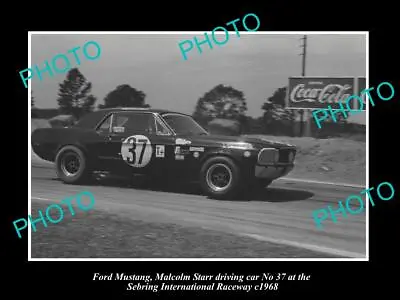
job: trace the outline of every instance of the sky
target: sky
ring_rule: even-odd
[[[204,38],[200,32],[188,34],[43,34],[31,34],[31,66],[37,65],[42,69],[46,60],[50,62],[56,54],[67,54],[73,67],[77,66],[84,75],[93,85],[92,92],[97,98],[96,106],[102,103],[106,94],[121,84],[127,84],[146,93],[146,102],[152,107],[172,110],[192,114],[198,99],[218,84],[229,85],[244,92],[248,108],[247,115],[257,118],[263,114],[261,107],[265,100],[273,94],[276,89],[287,85],[289,76],[300,76],[302,68],[301,46],[303,34],[268,34],[268,32],[253,34],[240,33],[240,37],[236,36],[235,32],[231,32],[228,42],[221,46],[214,45],[212,50],[205,43],[202,47],[203,51],[200,55],[195,46],[187,55],[189,60],[183,60],[178,44],[185,40],[192,40],[196,36],[201,42]],[[366,37],[362,34],[309,34],[307,41],[306,76],[366,76]],[[66,74],[55,74],[53,78],[44,72],[42,81],[34,77],[31,81],[37,108],[56,108],[59,84],[65,79]],[[95,41],[101,46],[101,53],[98,59],[87,60],[80,49],[78,53],[82,64],[78,67],[72,55],[66,52],[78,46],[82,47],[89,41]],[[365,112],[354,116],[351,121],[365,124]]]

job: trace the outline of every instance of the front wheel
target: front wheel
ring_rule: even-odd
[[[207,195],[213,198],[218,199],[227,199],[236,196],[239,191],[241,187],[240,180],[240,170],[238,166],[229,158],[220,156],[218,157],[214,157],[207,160],[202,167],[200,173],[200,183],[203,190]]]
[[[87,160],[83,152],[78,148],[74,146],[65,146],[58,152],[55,161],[56,171],[58,178],[62,180],[64,183],[73,184],[77,184],[82,183],[88,180],[90,175],[88,164]]]
[[[261,178],[255,178],[253,183],[255,188],[263,190],[261,189],[263,189],[269,186],[272,182],[272,180]]]
[[[254,178],[248,183],[249,187],[249,190],[255,195],[260,193],[264,191],[272,182],[273,181],[268,179],[262,178]]]

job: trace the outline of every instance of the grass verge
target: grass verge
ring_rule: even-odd
[[[31,258],[322,258],[333,257],[325,254],[304,249],[260,241],[251,238],[241,237],[231,234],[192,227],[185,227],[172,224],[151,223],[132,219],[100,210],[95,210],[87,212],[80,212],[76,210],[77,214],[73,216],[66,212],[63,220],[57,224],[48,224],[47,229],[38,224],[37,232],[32,231]],[[38,208],[44,213],[49,204],[38,203],[32,200],[32,216],[37,216]],[[59,215],[54,215],[52,219],[57,219]]]

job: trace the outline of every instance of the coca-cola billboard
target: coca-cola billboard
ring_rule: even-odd
[[[290,77],[287,93],[286,102],[286,107],[294,109],[310,109],[327,108],[328,104],[333,109],[340,109],[339,102],[346,108],[346,101],[351,95],[361,96],[362,99],[361,91],[365,89],[365,78],[343,77]],[[360,109],[360,104],[356,97],[355,99],[349,101],[349,109]],[[361,90],[359,86],[363,84],[358,84],[364,80],[364,85]],[[363,110],[365,110],[365,99],[363,99]]]

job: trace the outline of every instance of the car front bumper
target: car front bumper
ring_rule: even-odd
[[[294,168],[294,167],[293,163],[292,165],[280,166],[262,166],[256,165],[255,170],[255,176],[258,178],[262,178],[269,179],[273,180],[286,175]]]

